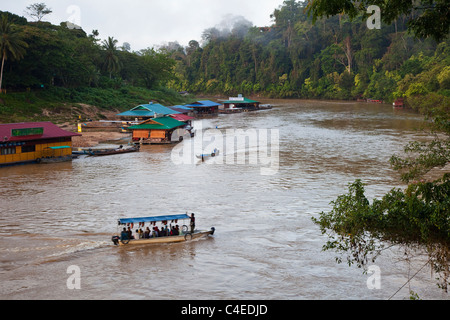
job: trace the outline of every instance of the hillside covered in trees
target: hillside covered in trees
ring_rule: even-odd
[[[134,52],[126,42],[121,45],[111,36],[102,41],[95,29],[89,35],[82,29],[64,22],[57,26],[44,21],[30,22],[24,18],[8,12],[2,14],[2,35],[5,31],[18,38],[19,48],[5,60],[1,88],[10,91],[51,92],[55,98],[66,101],[120,107],[120,103],[115,103],[118,95],[111,95],[111,99],[96,98],[98,92],[91,94],[94,89],[109,90],[122,96],[134,94],[137,100],[148,100],[147,95],[137,94],[135,89],[158,90],[166,94],[184,91],[196,94],[233,95],[238,93],[276,98],[304,98],[353,100],[359,98],[378,99],[390,102],[399,97],[406,97],[411,106],[427,101],[448,101],[450,94],[450,41],[448,36],[439,43],[431,38],[419,39],[407,31],[408,16],[402,15],[389,25],[382,24],[380,29],[369,29],[365,20],[361,17],[351,20],[345,15],[318,18],[313,24],[313,17],[307,13],[307,1],[287,0],[272,13],[273,22],[272,26],[254,26],[243,17],[228,16],[224,26],[217,26],[204,30],[202,39],[190,41],[186,48],[175,42],[156,49],[150,48]]]
[[[132,53],[128,44],[119,45],[117,40],[111,37],[102,41],[95,29],[89,35],[79,27],[62,22],[59,26],[43,21],[29,22],[26,18],[7,12],[0,12],[0,38],[1,58],[5,57],[2,66],[0,105],[0,122],[28,121],[32,119],[59,121],[67,118],[82,109],[78,104],[83,104],[105,110],[126,110],[139,104],[154,100],[167,105],[192,102],[166,86],[166,82],[174,77],[173,69],[176,62],[163,50],[156,50],[149,48]]]
[[[398,19],[390,25],[382,24],[380,29],[368,29],[365,19],[357,18],[350,20],[346,15],[339,15],[327,18],[320,18],[314,24],[306,9],[307,2],[289,0],[273,12],[273,25],[269,27],[258,27],[243,19],[237,19],[231,27],[225,28],[218,26],[205,30],[201,42],[191,41],[187,48],[172,46],[172,57],[177,61],[176,70],[176,78],[171,80],[170,84],[174,89],[209,94],[222,94],[229,95],[238,93],[285,98],[351,99],[364,98],[380,99],[390,102],[399,97],[409,97],[432,93],[444,96],[450,96],[450,42],[448,36],[445,41],[438,43],[431,39],[417,39],[407,31],[408,16]]]
[[[43,21],[35,22],[29,22],[24,18],[7,12],[3,13],[0,10],[0,17],[5,18],[14,31],[26,45],[22,59],[15,59],[12,55],[5,65],[4,80],[4,88],[18,89],[29,88],[33,89],[50,86],[69,88],[82,87],[118,88],[125,84],[153,89],[161,85],[173,76],[174,61],[163,52],[150,48],[136,52],[131,52],[128,43],[118,46],[118,41],[111,37],[106,40],[101,41],[98,33],[95,29],[89,35],[79,27],[68,25],[64,21],[58,26]]]

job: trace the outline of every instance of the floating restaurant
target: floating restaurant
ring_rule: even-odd
[[[31,122],[26,123],[0,124],[0,166],[25,163],[40,163],[50,159],[55,160],[59,159],[72,160],[72,137],[77,136],[81,136],[81,134],[65,131],[54,124],[50,122]]]
[[[193,109],[189,107],[181,105],[177,105],[173,106],[167,107],[182,114],[189,115],[193,115]]]
[[[140,121],[146,120],[151,118],[155,118],[159,116],[163,116],[175,114],[179,114],[180,112],[173,110],[162,105],[151,102],[147,104],[140,105],[128,111],[118,114],[116,116],[127,118],[131,117],[137,120],[137,121],[142,120]]]
[[[128,128],[133,133],[132,137],[133,141],[145,144],[167,144],[182,141],[185,135],[192,135],[189,131],[190,127],[185,122],[179,121],[171,117],[159,117],[157,118],[149,119],[137,125],[132,126]]]
[[[215,115],[218,115],[219,111],[219,108],[220,104],[209,100],[202,100],[184,106],[194,109],[193,110],[193,112],[194,116],[199,117]]]
[[[249,99],[244,97],[240,94],[239,93],[238,97],[231,97],[226,101],[222,101],[222,102],[224,106],[224,110],[227,110],[237,108],[244,110],[258,110],[260,107],[260,102]]]

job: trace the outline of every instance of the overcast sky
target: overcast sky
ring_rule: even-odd
[[[283,0],[119,0],[0,0],[0,10],[7,11],[26,17],[30,21],[34,20],[25,14],[25,10],[30,4],[44,2],[53,12],[42,20],[58,25],[64,21],[70,21],[79,25],[89,34],[96,28],[99,32],[99,38],[106,39],[109,35],[118,40],[119,46],[126,42],[130,43],[131,49],[136,51],[170,42],[177,41],[185,47],[190,40],[196,40],[200,42],[202,33],[205,29],[216,26],[228,15],[242,16],[256,26],[268,26],[272,24],[270,16],[276,8],[283,4]]]

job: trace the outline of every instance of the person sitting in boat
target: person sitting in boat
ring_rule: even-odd
[[[151,234],[149,227],[147,227],[145,232],[144,233],[144,239],[146,239],[150,238],[150,234]]]
[[[179,234],[179,232],[175,226],[172,226],[171,233],[172,236],[178,236]]]
[[[135,239],[133,235],[132,234],[131,228],[129,227],[128,226],[127,235],[128,233],[128,238],[129,240],[134,239]]]
[[[122,230],[120,238],[121,241],[128,240],[129,240],[129,236],[127,230],[126,232],[126,228],[123,228],[123,232]]]
[[[157,229],[157,227],[153,227],[153,237],[159,237],[158,227]]]

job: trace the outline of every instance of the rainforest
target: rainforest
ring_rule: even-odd
[[[229,95],[238,93],[277,98],[353,99],[375,99],[390,102],[400,97],[413,99],[419,95],[435,94],[448,97],[450,93],[450,45],[448,37],[444,41],[437,42],[431,38],[423,39],[408,31],[408,16],[400,17],[390,24],[381,23],[381,29],[369,29],[365,20],[360,18],[349,19],[345,14],[320,18],[313,23],[313,17],[307,13],[307,2],[287,1],[272,13],[273,25],[266,27],[254,26],[243,18],[227,29],[218,26],[205,30],[200,42],[192,40],[187,48],[171,46],[171,57],[176,60],[175,72],[176,77],[168,83],[172,88],[196,93]]]
[[[359,99],[371,99],[382,100],[389,103],[401,97],[414,104],[417,99],[439,101],[450,97],[450,42],[448,36],[437,42],[433,37],[421,38],[407,29],[410,16],[401,15],[390,24],[382,23],[380,29],[369,28],[364,16],[350,19],[348,15],[342,14],[314,19],[307,9],[308,2],[289,0],[274,10],[271,16],[273,24],[269,26],[255,26],[243,17],[225,15],[223,23],[204,30],[202,39],[192,40],[185,48],[176,42],[132,52],[128,43],[119,46],[118,41],[111,36],[101,42],[97,29],[88,34],[80,28],[74,28],[64,22],[57,26],[44,21],[29,22],[24,18],[8,12],[2,14],[6,20],[3,29],[9,25],[26,45],[17,57],[13,55],[4,61],[2,89],[17,91],[50,89],[69,100],[76,97],[91,100],[87,92],[97,89],[120,90],[126,95],[133,88],[143,88],[148,90],[163,89],[164,93],[185,91],[196,94],[229,96],[237,93],[274,98],[304,98],[354,100]]]

